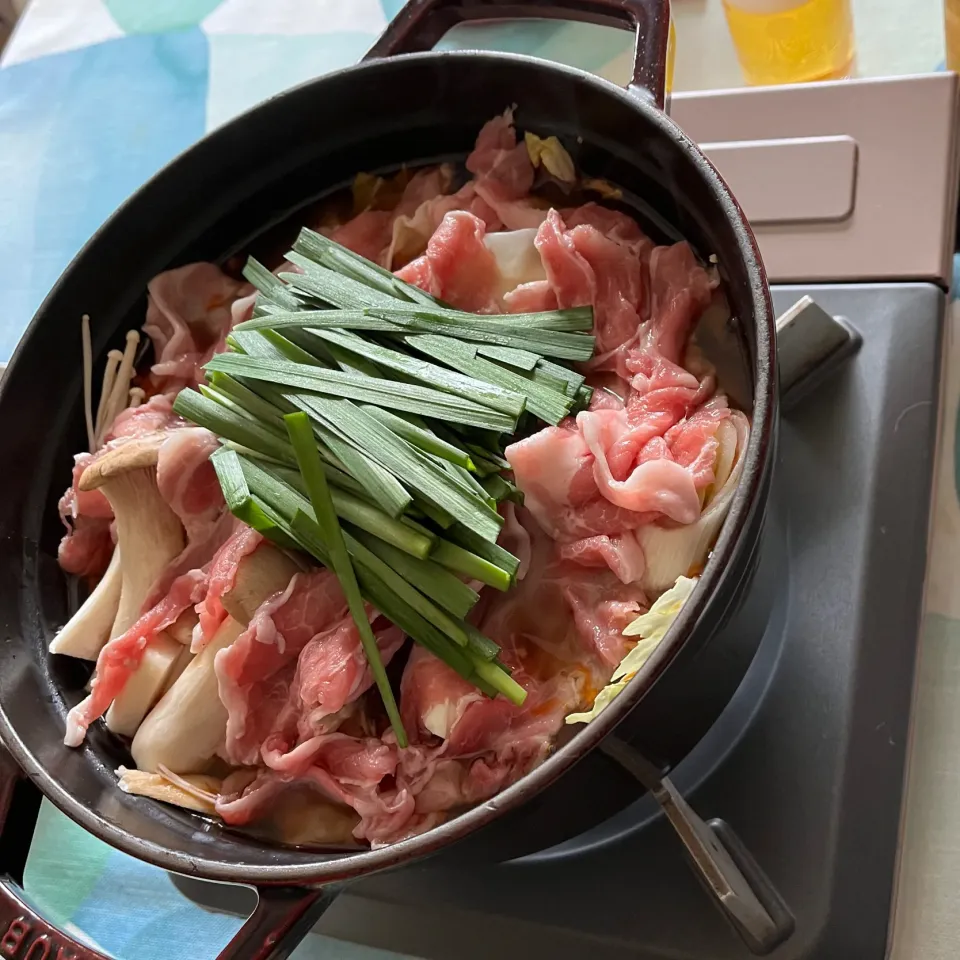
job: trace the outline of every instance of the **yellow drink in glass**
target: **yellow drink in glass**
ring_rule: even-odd
[[[946,63],[947,69],[960,73],[960,0],[945,0],[945,23]]]
[[[782,84],[840,78],[847,75],[854,57],[854,39],[850,0],[723,0],[729,27],[745,77],[750,84]]]

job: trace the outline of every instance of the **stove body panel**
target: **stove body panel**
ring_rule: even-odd
[[[796,919],[796,933],[771,955],[782,960],[850,958],[880,960],[885,956],[894,878],[912,684],[923,593],[945,296],[936,286],[925,284],[777,287],[774,298],[779,313],[807,292],[827,311],[846,318],[864,338],[859,353],[784,416],[767,535],[780,542],[755,588],[773,591],[769,621],[756,658],[726,712],[671,777],[701,816],[727,820],[784,898]],[[318,927],[325,934],[427,958],[550,957],[716,960],[739,960],[751,956],[707,900],[683,859],[678,842],[646,796],[605,824],[554,849],[505,864],[448,869],[439,860],[360,882],[334,904]],[[248,913],[241,890],[180,881],[181,889],[208,905]]]

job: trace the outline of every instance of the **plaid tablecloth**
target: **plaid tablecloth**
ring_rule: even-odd
[[[358,60],[402,4],[402,0],[32,0],[0,61],[0,361],[7,360],[29,319],[66,264],[113,209],[162,165],[207,132],[257,101],[292,85]],[[52,920],[85,936],[116,957],[143,960],[198,960],[215,955],[241,921],[201,910],[178,893],[165,873],[112,851],[44,803],[27,871],[27,891]],[[938,680],[960,649],[960,591],[953,589],[960,556],[960,471],[954,467],[960,382],[960,353],[951,345],[936,509],[937,519],[921,685],[918,737],[935,745],[945,723],[960,735],[960,700]],[[629,76],[630,38],[619,31],[579,25],[539,22],[467,28],[445,39],[444,44],[525,52],[588,69],[622,84]],[[951,790],[951,775],[932,752],[919,749],[915,770],[925,778],[924,801],[909,808],[905,834],[911,846],[900,888],[914,901],[908,925],[936,936],[938,918],[952,914],[950,905],[922,895],[933,855],[936,870],[960,870],[960,848],[939,842],[957,820],[957,809],[930,800]],[[293,956],[297,958],[380,959],[389,955],[312,934]],[[956,957],[951,939],[942,951],[897,950],[897,957]]]

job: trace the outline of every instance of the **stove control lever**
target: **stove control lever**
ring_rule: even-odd
[[[655,798],[684,847],[695,873],[725,917],[731,924],[753,954],[766,955],[790,937],[794,929],[794,921],[785,904],[744,847],[724,822],[717,820],[706,822],[697,815],[668,778],[632,746],[614,736],[608,736],[602,743],[600,749],[630,772]]]
[[[776,322],[778,356],[782,405],[786,410],[810,389],[814,387],[857,350],[861,342],[860,334],[843,318],[834,317],[819,307],[811,297],[805,295],[779,317]]]

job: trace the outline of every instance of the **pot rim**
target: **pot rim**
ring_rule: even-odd
[[[756,241],[741,208],[712,164],[677,125],[650,101],[583,70],[521,54],[480,51],[433,51],[365,61],[305,82],[272,97],[217,128],[169,162],[117,208],[68,265],[29,324],[9,364],[14,373],[23,344],[41,331],[48,305],[67,275],[81,267],[92,241],[127,216],[131,205],[178,173],[185,159],[234,135],[251,115],[273,110],[276,102],[295,94],[359,72],[396,69],[403,62],[443,59],[473,65],[484,61],[494,66],[505,61],[522,63],[584,83],[646,115],[662,135],[676,141],[684,149],[714,195],[718,207],[735,228],[738,252],[747,270],[753,299],[756,352],[753,371],[755,392],[750,435],[741,479],[715,546],[697,586],[654,653],[611,705],[530,773],[486,801],[423,834],[378,849],[331,855],[320,852],[315,862],[290,865],[233,864],[206,857],[194,857],[128,833],[80,803],[48,773],[23,742],[5,711],[0,707],[0,737],[22,769],[56,807],[95,836],[122,851],[161,868],[209,880],[247,884],[281,884],[312,885],[342,881],[423,857],[473,832],[543,791],[604,739],[637,704],[680,651],[719,585],[729,564],[744,547],[742,536],[756,509],[762,509],[775,442],[777,407],[777,378],[774,317],[769,289]],[[214,845],[232,842],[226,833]]]

